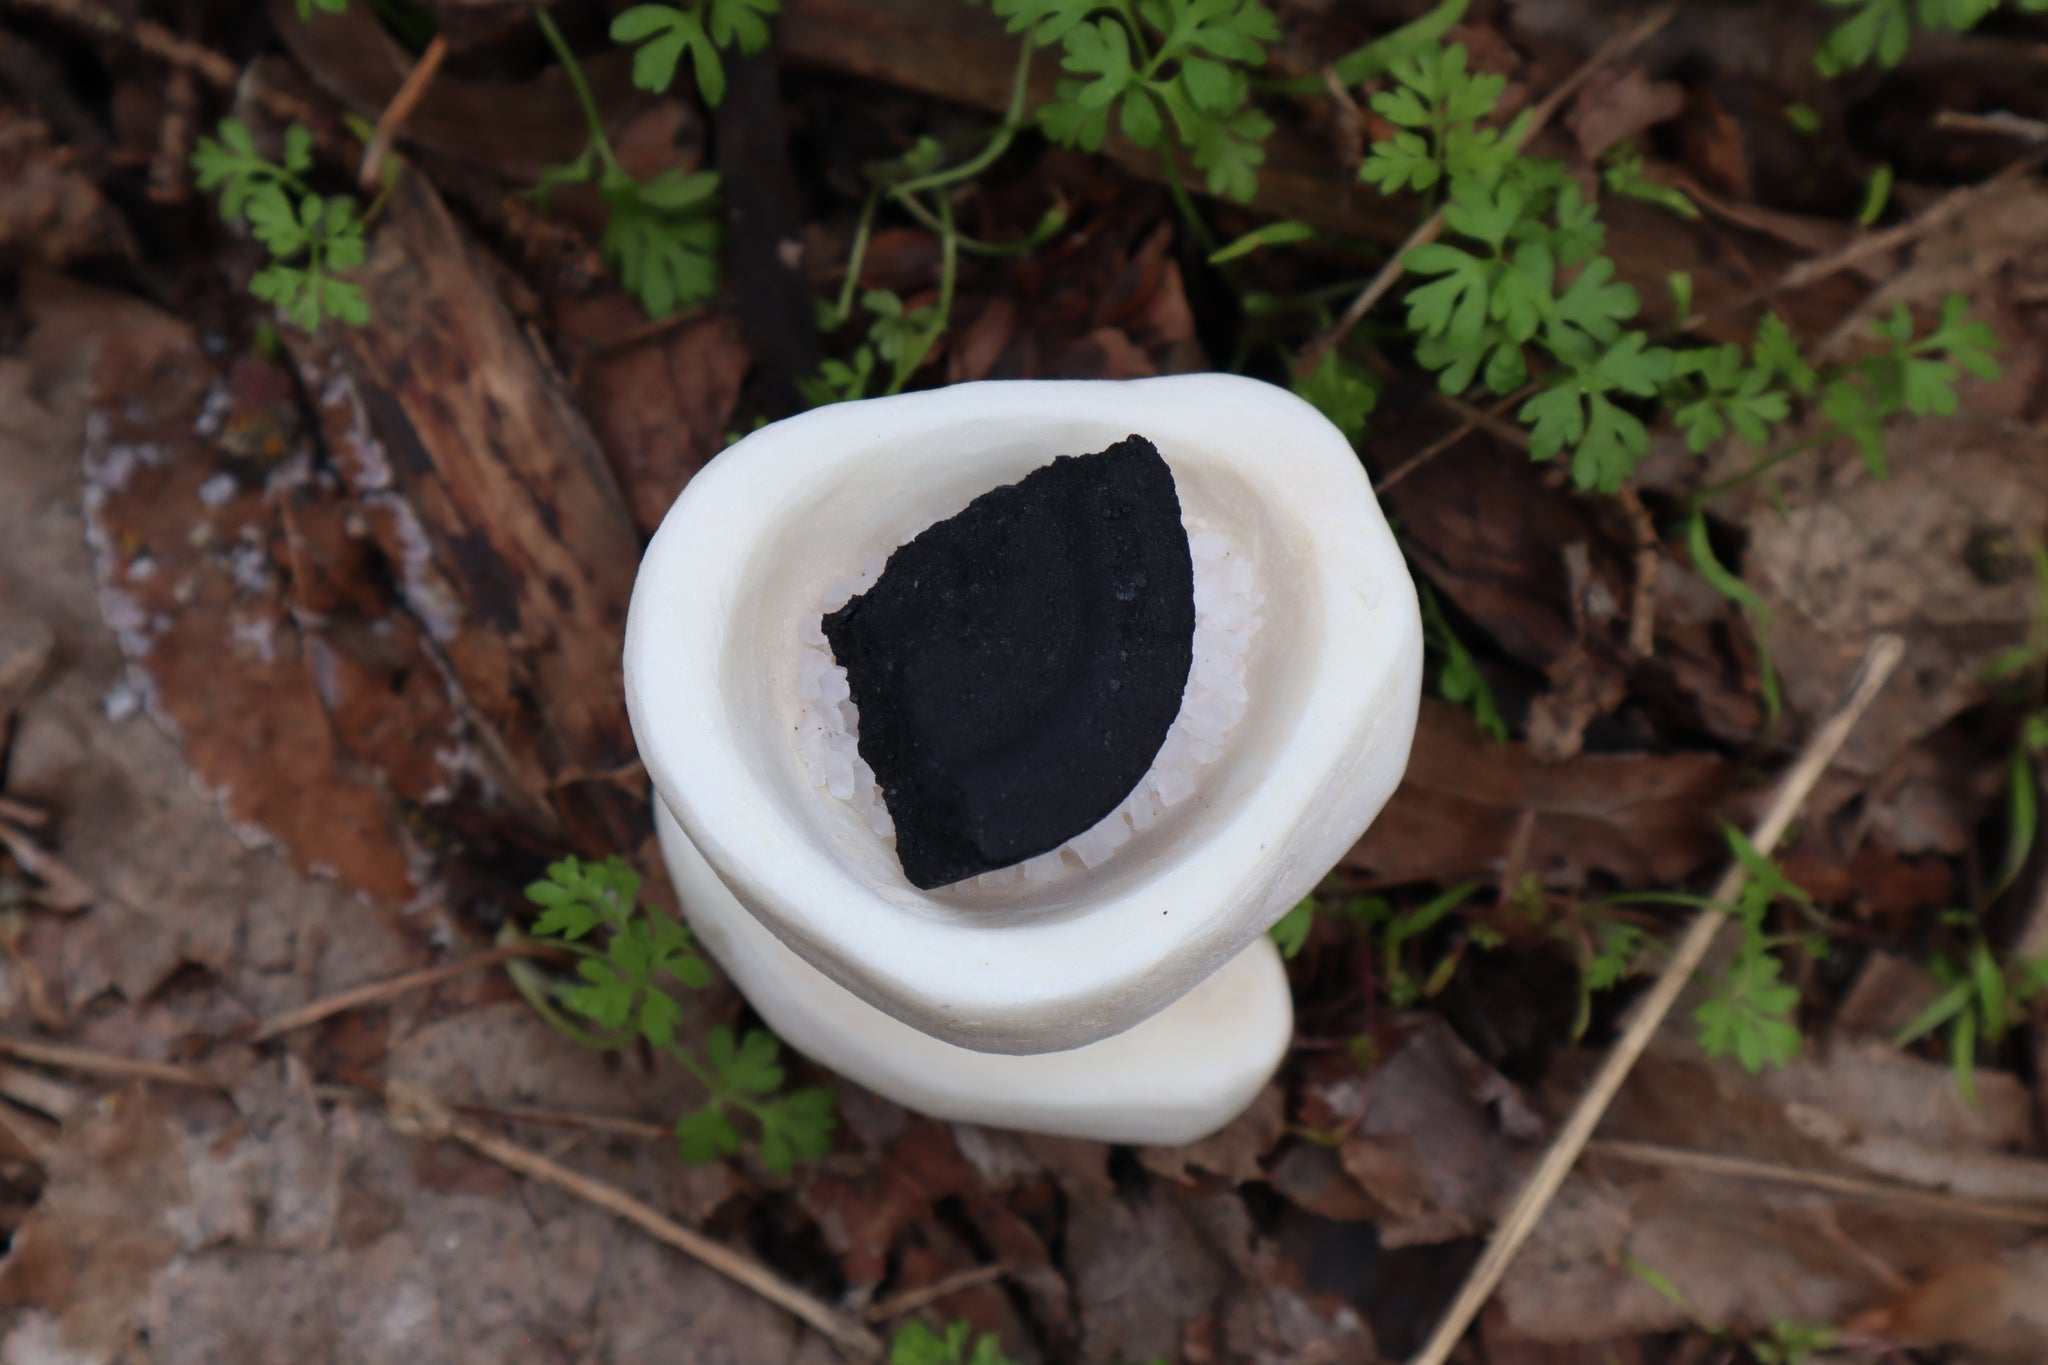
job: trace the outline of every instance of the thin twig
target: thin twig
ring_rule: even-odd
[[[550,945],[521,941],[498,946],[455,961],[352,988],[293,1009],[262,1023],[247,1040],[256,1044],[311,1025],[342,1012],[372,1004],[392,996],[423,989],[472,972],[498,966],[514,958],[555,955]]]
[[[447,55],[448,47],[445,33],[437,32],[381,114],[365,147],[358,174],[358,183],[365,191],[373,191],[380,187],[384,160],[395,138],[421,101]]]
[[[2048,142],[2048,122],[2001,111],[1985,114],[1978,114],[1943,109],[1934,118],[1935,129],[2010,137],[2032,142]]]
[[[1534,386],[1527,387],[1501,399],[1483,412],[1466,407],[1460,425],[1396,467],[1374,485],[1375,495],[1382,495],[1427,463],[1484,425],[1498,421],[1512,408],[1532,391]]]
[[[0,820],[0,842],[24,869],[43,883],[42,903],[50,909],[69,912],[83,909],[98,898],[94,887],[65,863],[6,822]]]
[[[189,161],[193,143],[192,131],[198,98],[197,80],[190,69],[181,67],[173,70],[165,88],[165,102],[156,147],[149,164],[148,193],[152,202],[172,204],[181,203],[189,197],[191,183]]]
[[[1697,968],[1709,952],[1727,917],[1721,909],[1702,910],[1677,944],[1668,963],[1521,1191],[1426,1345],[1411,1365],[1443,1365],[1505,1274],[1508,1265],[1552,1201],[1623,1084]],[[1905,648],[1899,636],[1883,635],[1872,644],[1843,704],[1814,734],[1782,781],[1767,811],[1750,834],[1753,847],[1768,856],[1859,719],[1898,664]],[[1715,906],[1733,903],[1749,874],[1739,862],[1731,866],[1711,895]]]
[[[1617,490],[1617,499],[1629,521],[1635,545],[1634,570],[1629,619],[1629,644],[1632,657],[1646,659],[1653,655],[1655,639],[1656,589],[1662,548],[1652,517],[1634,488],[1625,486]]]
[[[9,5],[49,14],[94,33],[134,44],[146,53],[179,68],[190,70],[218,89],[233,92],[242,84],[243,69],[229,58],[202,45],[185,39],[159,24],[143,19],[126,19],[92,0],[0,0],[0,8]],[[311,104],[264,83],[251,81],[245,90],[250,99],[277,117],[314,126],[316,132],[321,121]]]
[[[775,1274],[763,1265],[680,1224],[623,1191],[568,1168],[456,1116],[443,1102],[416,1086],[394,1082],[387,1087],[388,1114],[394,1129],[425,1140],[453,1139],[509,1169],[554,1186],[621,1217],[817,1329],[843,1351],[859,1361],[881,1361],[884,1345],[875,1334]]]
[[[572,1128],[650,1140],[669,1140],[674,1136],[672,1127],[633,1118],[517,1105],[499,1105],[477,1102],[463,1102],[454,1106],[464,1112],[486,1118]]]
[[[1294,372],[1303,377],[1313,371],[1328,351],[1345,338],[1400,278],[1407,253],[1437,238],[1446,222],[1441,206],[1411,233],[1340,317],[1337,323],[1311,340],[1300,352]],[[1676,3],[1665,3],[1638,24],[1603,45],[1562,82],[1537,106],[1514,146],[1518,153],[1552,120],[1565,103],[1595,72],[1633,52],[1670,22],[1680,8]]]
[[[39,1113],[61,1123],[77,1110],[81,1102],[79,1094],[65,1083],[39,1072],[0,1062],[0,1096],[17,1105]]]
[[[1649,1166],[1815,1189],[1852,1198],[1903,1205],[1929,1212],[1961,1218],[2034,1227],[2048,1227],[2048,1208],[1978,1201],[1911,1186],[1733,1156],[1624,1140],[1596,1139],[1588,1143],[1588,1155],[1611,1157]]]
[[[1458,396],[1431,389],[1427,394],[1427,401],[1450,415],[1473,424],[1500,442],[1525,453],[1530,449],[1531,439],[1527,430],[1504,417],[1505,410],[1520,400],[1538,391],[1541,386],[1532,383],[1498,401],[1493,408],[1481,409]]]
[[[23,829],[38,829],[48,825],[50,817],[49,813],[41,807],[0,795],[0,821],[11,823]]]
[[[862,1318],[871,1323],[880,1323],[915,1312],[957,1292],[994,1281],[1008,1273],[1008,1266],[999,1263],[966,1269],[944,1277],[928,1285],[906,1291],[871,1305],[863,1311]]]
[[[1776,281],[1715,311],[1724,312],[1747,307],[1783,292],[1802,288],[1878,255],[1901,249],[1963,214],[2002,185],[2025,174],[2048,159],[2048,147],[2043,147],[2005,166],[1984,181],[1955,189],[1909,220],[1888,229],[1861,235],[1830,254],[1794,266]]]
[[[496,1104],[478,1101],[452,1101],[451,1107],[463,1113],[494,1120],[569,1128],[646,1140],[667,1140],[672,1138],[673,1128],[642,1120],[625,1117],[513,1104]],[[324,1102],[341,1104],[382,1103],[384,1096],[382,1083],[370,1084],[372,1078],[359,1077],[360,1084],[321,1083],[315,1086],[315,1097]]]
[[[0,1036],[0,1054],[56,1069],[126,1079],[146,1080],[197,1088],[225,1091],[227,1087],[198,1069],[174,1064],[140,1060],[68,1046]]]

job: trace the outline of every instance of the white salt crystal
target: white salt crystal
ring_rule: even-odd
[[[1156,770],[1151,776],[1152,785],[1162,806],[1170,808],[1191,796],[1194,790],[1193,778],[1185,770],[1178,768]]]
[[[1149,781],[1143,781],[1126,800],[1124,809],[1132,829],[1137,833],[1144,833],[1156,825],[1162,811]]]
[[[1062,869],[1062,854],[1058,849],[1048,853],[1026,860],[1022,865],[1024,879],[1034,883],[1044,883],[1052,881]]]

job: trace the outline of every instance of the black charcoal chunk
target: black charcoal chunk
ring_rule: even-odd
[[[847,676],[859,717],[859,751],[875,772],[895,827],[899,860],[908,879],[921,890],[943,886],[1051,851],[1110,815],[1148,771],[1180,709],[1191,666],[1194,623],[1191,555],[1171,472],[1151,442],[1134,435],[1095,455],[1059,458],[1015,484],[994,489],[897,550],[873,587],[824,619],[823,630]]]

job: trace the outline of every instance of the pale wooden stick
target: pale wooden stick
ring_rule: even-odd
[[[1957,218],[2004,184],[2028,173],[2048,156],[2048,147],[2013,161],[1982,182],[1955,188],[1914,217],[1893,227],[1859,236],[1836,251],[1791,268],[1782,278],[1741,302],[1747,304],[1784,291],[1801,288],[1872,257],[1903,248],[1935,229]]]
[[[1702,911],[1683,934],[1670,960],[1510,1208],[1428,1342],[1411,1365],[1444,1365],[1567,1177],[1618,1092],[1724,925],[1726,913],[1717,908]],[[1872,644],[1843,704],[1814,734],[1782,781],[1765,815],[1750,833],[1751,842],[1760,853],[1769,854],[1854,726],[1899,663],[1905,646],[1899,636],[1883,635]],[[1737,861],[1716,886],[1711,898],[1715,906],[1730,904],[1740,892],[1749,874]]]
[[[1325,354],[1344,338],[1400,279],[1408,253],[1439,236],[1446,220],[1441,206],[1409,235],[1333,326],[1316,336],[1302,349],[1294,367],[1296,375],[1305,375],[1314,370]],[[1539,104],[1514,147],[1519,152],[1553,119],[1562,105],[1593,75],[1603,67],[1626,57],[1661,30],[1677,13],[1680,5],[1666,2],[1629,30],[1606,42]]]
[[[43,882],[45,891],[42,900],[50,909],[67,912],[83,909],[97,899],[97,893],[90,883],[60,859],[38,845],[25,834],[4,821],[0,821],[0,842],[24,869]]]
[[[1483,425],[1496,436],[1502,435],[1495,427],[1507,412],[1533,391],[1535,386],[1526,387],[1499,400],[1490,408],[1482,411],[1463,405],[1460,425],[1396,467],[1374,485],[1375,495],[1383,494],[1421,467]],[[1516,428],[1522,445],[1526,450],[1527,438]]]
[[[56,1044],[48,1044],[0,1036],[0,1054],[57,1069],[121,1078],[154,1081],[190,1087],[225,1091],[226,1086],[195,1068],[129,1058]]]
[[[553,955],[546,946],[520,942],[498,946],[446,964],[363,985],[292,1009],[261,1024],[248,1040],[255,1044],[321,1021],[336,1014],[368,1005],[398,994],[423,989],[472,972],[500,965],[514,958]]]
[[[518,1105],[498,1105],[480,1102],[464,1102],[454,1106],[464,1112],[507,1121],[576,1128],[647,1140],[667,1140],[673,1137],[672,1127],[633,1118]]]
[[[2035,1227],[2048,1227],[2048,1208],[1984,1202],[1914,1187],[1831,1172],[1810,1170],[1753,1159],[1625,1140],[1593,1139],[1588,1146],[1589,1155],[1613,1157],[1643,1165],[1816,1189],[1852,1198],[1903,1205],[1951,1217]]]
[[[449,1106],[463,1113],[508,1122],[564,1127],[647,1140],[665,1140],[672,1138],[673,1128],[634,1118],[513,1104],[497,1104],[481,1101],[453,1101]],[[323,1102],[350,1105],[382,1101],[382,1090],[364,1077],[355,1085],[324,1083],[315,1086],[315,1096]]]
[[[0,821],[6,821],[24,829],[41,828],[49,822],[49,813],[38,806],[0,795]]]
[[[1934,125],[1937,129],[2011,137],[2027,141],[2048,142],[2048,121],[2023,117],[2006,111],[1978,114],[1943,109],[1935,116]]]
[[[513,1171],[555,1186],[626,1220],[812,1326],[855,1360],[879,1362],[885,1356],[881,1338],[751,1259],[680,1224],[615,1187],[579,1173],[456,1116],[444,1103],[420,1087],[394,1081],[387,1088],[387,1111],[393,1127],[407,1135],[429,1140],[453,1139]]]
[[[872,1323],[879,1323],[915,1312],[954,1293],[1003,1278],[1009,1267],[999,1263],[966,1269],[944,1277],[928,1285],[906,1291],[872,1305],[863,1311],[864,1319]]]
[[[358,176],[359,185],[366,191],[374,192],[381,188],[382,163],[394,140],[421,100],[446,57],[448,46],[445,34],[437,32],[379,118],[363,153]]]
[[[0,1096],[24,1108],[41,1113],[58,1122],[66,1120],[80,1105],[80,1097],[71,1087],[62,1082],[38,1072],[0,1063]]]

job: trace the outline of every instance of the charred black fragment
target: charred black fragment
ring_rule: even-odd
[[[896,829],[898,857],[908,879],[923,890],[946,885],[1053,850],[1109,815],[1146,774],[1179,711],[1190,671],[1195,617],[1191,558],[1172,473],[1152,443],[1134,435],[1095,455],[1059,458],[1015,484],[993,489],[896,551],[875,586],[823,620],[824,632],[847,675],[859,718],[859,751],[874,770]]]

